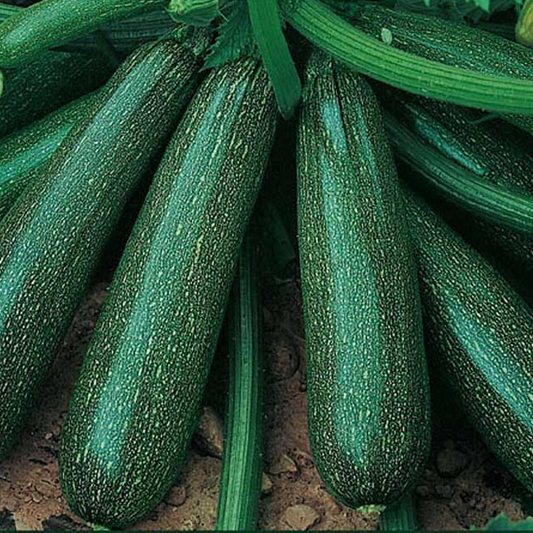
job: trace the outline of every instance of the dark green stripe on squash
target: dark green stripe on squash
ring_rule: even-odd
[[[60,480],[66,498],[72,509],[87,521],[108,527],[126,527],[141,519],[160,502],[177,477],[198,419],[203,393],[226,306],[243,236],[257,196],[273,139],[276,121],[276,103],[266,74],[255,61],[243,60],[225,66],[210,75],[196,95],[168,147],[112,283],[110,293],[98,322],[75,389],[62,439],[60,454]]]
[[[317,468],[328,489],[341,502],[355,508],[368,505],[387,505],[397,501],[418,477],[427,460],[430,436],[430,411],[428,381],[423,342],[421,313],[416,272],[399,183],[376,99],[363,78],[343,68],[332,70],[326,61],[309,66],[308,85],[301,112],[298,145],[299,239],[307,351],[308,406],[310,439]]]
[[[407,191],[407,203],[411,234],[417,256],[428,354],[438,373],[446,379],[450,387],[449,393],[459,400],[473,427],[477,429],[489,447],[506,466],[529,490],[533,490],[533,359],[533,312],[491,265],[443,222],[419,197]]]
[[[175,125],[197,79],[197,61],[191,52],[171,40],[140,49],[125,63],[102,92],[100,100],[88,117],[74,128],[32,186],[27,189],[0,224],[0,383],[0,458],[6,454],[16,439],[36,395],[101,255],[103,249],[127,201]]]

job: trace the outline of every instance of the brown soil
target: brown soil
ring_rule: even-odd
[[[265,351],[268,362],[268,372],[266,416],[265,492],[262,497],[260,527],[266,529],[372,530],[378,527],[377,516],[363,516],[338,504],[328,495],[315,470],[309,448],[306,423],[305,364],[300,291],[296,280],[289,280],[268,289],[265,304]],[[42,398],[19,444],[10,458],[0,465],[0,529],[86,529],[81,519],[70,512],[61,494],[57,470],[58,441],[73,384],[79,370],[85,347],[106,294],[107,281],[96,284],[79,311],[44,390]],[[421,528],[428,530],[466,529],[471,525],[480,526],[497,513],[504,511],[513,519],[522,518],[529,507],[525,492],[493,458],[474,434],[468,429],[454,430],[436,429],[431,460],[417,490]],[[215,520],[221,461],[216,450],[206,454],[206,445],[197,440],[176,485],[157,509],[136,530],[178,530],[213,529]]]

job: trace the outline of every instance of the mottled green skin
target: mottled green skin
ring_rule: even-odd
[[[298,141],[299,237],[307,351],[308,407],[310,435],[314,458],[321,477],[332,494],[343,503],[355,508],[365,505],[386,505],[397,501],[419,475],[427,460],[430,437],[430,406],[416,270],[408,235],[401,191],[376,100],[366,82],[354,73],[339,69],[332,73],[324,61],[310,78],[301,114]]]
[[[410,95],[406,93],[384,89],[381,103],[390,110],[401,123],[415,133],[425,142],[453,161],[466,168],[481,179],[503,186],[512,191],[533,195],[533,158],[510,138],[499,133],[497,126],[488,122],[476,122],[480,113],[469,109]],[[481,244],[484,248],[497,256],[506,256],[517,268],[533,274],[533,237],[505,227],[478,220],[474,214],[459,210],[458,229],[464,230],[468,239]],[[421,182],[423,178],[417,179],[413,176],[412,182]],[[445,207],[443,201],[436,204]]]
[[[488,446],[507,467],[529,490],[533,489],[533,312],[489,263],[455,233],[418,198],[409,192],[407,203],[410,225],[418,263],[428,356],[452,388],[450,392],[457,398],[471,423],[480,433]]]
[[[59,108],[84,95],[101,87],[114,72],[105,59],[97,55],[75,54],[70,54],[59,52],[46,52],[38,57],[36,61],[31,64],[15,70],[5,72],[4,91],[1,97],[0,130],[0,138],[19,130],[44,117]]]
[[[353,21],[354,25],[380,40],[384,29],[388,30],[392,36],[392,47],[447,65],[482,73],[498,75],[533,81],[533,55],[530,49],[512,41],[468,25],[445,20],[441,18],[405,11],[391,9],[377,5],[367,5]],[[505,115],[506,119],[533,134],[533,116]]]
[[[16,439],[41,383],[46,374],[104,247],[127,201],[175,125],[196,78],[195,59],[176,43],[167,41],[153,47],[140,49],[120,70],[102,92],[100,101],[86,119],[76,126],[32,186],[27,189],[0,223],[0,406],[0,457],[4,456]]]
[[[10,135],[0,141],[0,219],[4,216],[27,186],[41,174],[41,168],[57,150],[61,143],[76,124],[86,117],[90,109],[98,100],[99,94],[94,92],[64,107],[47,117],[30,125],[25,128]]]
[[[61,45],[112,22],[149,12],[165,6],[169,0],[47,0],[33,5],[10,18],[0,25],[0,67],[15,67],[32,60],[41,52]]]
[[[472,71],[496,74],[529,80],[533,80],[533,55],[529,49],[512,41],[468,25],[418,13],[391,9],[378,5],[367,5],[353,21],[354,25],[381,40],[383,28],[389,30],[392,35],[391,46],[448,65],[464,68]]]
[[[266,73],[253,61],[243,60],[212,73],[200,88],[168,147],[112,283],[110,293],[98,322],[74,393],[62,439],[60,454],[60,478],[63,491],[71,508],[87,521],[108,527],[126,527],[138,521],[159,503],[176,479],[197,422],[206,381],[222,321],[245,229],[259,189],[273,139],[276,120],[276,104]]]

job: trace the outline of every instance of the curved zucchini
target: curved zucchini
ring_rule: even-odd
[[[88,522],[109,527],[126,527],[139,520],[158,504],[176,479],[198,420],[204,389],[225,310],[244,233],[257,196],[273,139],[276,121],[275,100],[265,72],[256,62],[246,59],[223,67],[209,75],[192,102],[166,151],[113,281],[110,293],[98,322],[75,389],[62,439],[60,454],[60,481],[70,507]]]
[[[529,490],[533,489],[533,352],[533,312],[492,266],[456,234],[413,193],[406,193],[410,228],[418,262],[427,351],[439,374],[445,377],[451,388],[451,392],[459,401],[470,422],[479,432],[488,446],[507,467]]]
[[[0,138],[25,127],[63,106],[80,97],[101,87],[109,78],[113,71],[106,61],[95,55],[71,54],[59,52],[50,52],[42,55],[30,65],[5,73],[4,88],[0,105]]]
[[[417,478],[428,457],[430,434],[430,413],[428,379],[424,351],[421,315],[415,264],[410,245],[400,188],[376,99],[365,81],[353,72],[339,68],[332,72],[328,64],[311,65],[307,93],[301,114],[298,144],[298,213],[301,268],[307,350],[308,410],[311,445],[318,470],[328,489],[339,501],[354,508],[370,505],[387,505],[397,501]]]
[[[244,241],[233,291],[233,297],[229,314],[229,383],[228,404],[225,421],[226,428],[216,527],[216,531],[257,531],[257,514],[261,490],[262,468],[262,446],[261,442],[263,418],[262,413],[262,399],[261,312],[259,286],[255,270],[256,266],[254,248],[253,229],[249,229]]]
[[[0,67],[15,67],[30,61],[43,51],[62,45],[74,39],[112,22],[149,12],[165,6],[169,0],[76,0],[44,0],[16,14],[0,25]]]
[[[121,213],[122,209],[169,135],[197,79],[197,61],[191,52],[172,40],[139,49],[125,64],[105,88],[91,113],[74,128],[31,187],[25,191],[0,224],[0,396],[0,457],[5,455],[14,442],[64,335],[107,241]]]
[[[456,168],[472,175],[481,181],[499,186],[528,200],[533,198],[533,158],[511,139],[502,135],[488,122],[478,122],[479,115],[474,111],[398,92],[385,90],[381,102],[394,116],[399,128],[395,131],[394,123],[387,120],[389,136],[397,154],[415,169],[425,173],[430,173],[438,180],[446,170],[449,159],[456,164]],[[459,226],[468,227],[468,241],[472,238],[483,242],[483,247],[493,254],[506,257],[520,270],[533,272],[533,236],[500,225],[485,222],[463,209],[460,213],[462,221]],[[428,151],[409,150],[409,137],[403,134],[405,127],[426,146],[433,150],[433,157],[428,157]],[[410,182],[424,182],[424,178],[417,177],[416,173],[406,174],[411,176]]]
[[[90,109],[98,100],[99,96],[98,92],[94,92],[64,107],[47,117],[30,125],[23,129],[8,136],[0,141],[0,219],[5,215],[28,185],[37,179],[42,167],[52,156],[76,124],[88,115]]]
[[[390,9],[376,4],[364,6],[358,17],[352,21],[356,26],[378,39],[382,39],[383,30],[387,30],[392,36],[392,47],[447,65],[463,68],[476,72],[533,81],[533,54],[525,47],[494,34],[463,24],[421,14]],[[533,134],[533,118],[528,116],[505,115],[506,119]]]

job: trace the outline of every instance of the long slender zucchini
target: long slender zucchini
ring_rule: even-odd
[[[31,187],[25,191],[0,224],[0,395],[0,457],[4,456],[14,442],[50,365],[56,351],[123,207],[172,130],[197,78],[197,62],[193,52],[173,41],[164,41],[157,45],[141,48],[120,69],[105,88],[91,113],[73,129]]]
[[[255,531],[257,527],[257,515],[261,489],[262,470],[262,452],[261,439],[263,418],[262,413],[262,394],[261,317],[262,311],[259,300],[259,285],[256,274],[255,249],[255,232],[252,227],[244,240],[234,288],[228,323],[229,341],[229,384],[228,403],[225,422],[226,427],[222,473],[220,488],[216,527],[216,531]]]
[[[307,350],[308,406],[310,439],[317,468],[328,489],[340,501],[352,507],[392,504],[399,499],[417,478],[428,457],[430,434],[429,392],[415,262],[411,250],[400,188],[376,99],[365,81],[354,73],[340,68],[332,72],[326,63],[310,65],[307,93],[301,114],[298,145],[298,207],[301,268]]]
[[[26,63],[34,58],[41,52],[61,45],[112,22],[128,18],[162,8],[166,5],[167,0],[74,0],[44,0],[11,17],[0,26],[0,67],[14,67]]]
[[[533,198],[533,158],[512,140],[500,134],[488,123],[476,121],[478,114],[474,111],[397,92],[384,90],[382,104],[395,115],[397,128],[394,122],[387,121],[390,138],[397,154],[415,168],[427,175],[431,173],[437,181],[447,172],[447,160],[451,160],[456,166],[485,182],[497,185],[513,193],[523,194],[526,199]],[[533,236],[496,224],[484,222],[463,209],[462,218],[466,220],[470,237],[481,234],[484,248],[494,254],[506,257],[521,270],[533,272]],[[428,150],[409,150],[411,144],[404,133],[406,128],[428,147],[433,150],[432,156],[428,158]],[[411,183],[425,181],[414,172],[409,174]]]
[[[129,54],[138,47],[148,42],[158,39],[176,28],[176,24],[165,9],[161,9],[148,12],[102,27],[101,32],[118,52]],[[59,48],[68,51],[94,51],[98,46],[93,34],[89,34],[67,43]],[[0,25],[12,16],[21,12],[24,8],[13,5],[0,4]]]
[[[533,312],[489,263],[455,233],[417,197],[408,192],[407,201],[410,227],[418,261],[427,351],[440,375],[444,376],[451,388],[450,393],[459,400],[472,425],[478,430],[488,446],[509,469],[529,490],[533,489],[533,347]]]
[[[244,59],[210,74],[196,95],[168,147],[112,283],[110,293],[98,322],[75,389],[63,435],[60,453],[60,478],[64,494],[71,508],[88,522],[109,527],[127,527],[142,518],[161,500],[176,478],[198,420],[204,390],[248,219],[256,199],[273,139],[276,121],[275,99],[266,74],[256,61]]]
[[[95,55],[73,54],[50,52],[44,54],[31,64],[21,68],[6,72],[5,87],[1,99],[0,110],[0,138],[26,126],[74,100],[101,87],[111,76],[112,70],[108,63],[100,57]]]
[[[491,180],[464,166],[454,158],[447,155],[427,143],[400,120],[386,111],[384,116],[389,138],[397,156],[417,170],[408,174],[410,179],[453,204],[464,210],[472,216],[493,224],[533,236],[533,194],[513,188]]]
[[[88,115],[90,108],[98,101],[99,93],[94,92],[62,108],[48,116],[5,138],[0,141],[0,219],[5,215],[28,185],[36,180],[41,171],[41,167],[49,160],[73,128],[77,124]]]
[[[447,65],[463,68],[480,73],[498,75],[526,80],[533,80],[533,53],[523,46],[490,33],[470,26],[416,13],[393,10],[376,4],[363,6],[358,17],[353,21],[356,26],[380,40],[385,29],[392,37],[392,47]],[[507,115],[504,117],[533,134],[533,118],[515,115]]]

